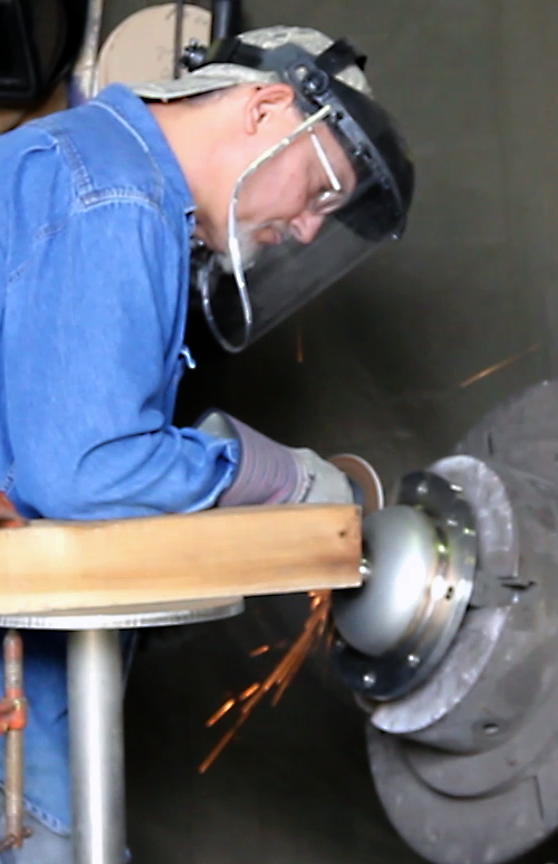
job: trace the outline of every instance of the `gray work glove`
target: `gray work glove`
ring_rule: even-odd
[[[310,504],[327,503],[350,504],[354,503],[354,494],[353,489],[346,475],[332,464],[322,458],[315,452],[309,449],[303,448],[289,450],[295,459],[302,465],[308,479],[308,490],[301,500]]]
[[[240,443],[240,458],[237,474],[231,485],[221,496],[218,502],[218,506],[238,506],[258,504],[301,503],[354,503],[354,495],[351,485],[344,473],[309,449],[289,448],[270,439],[222,411],[210,411],[194,425],[201,431],[219,438],[234,438]]]

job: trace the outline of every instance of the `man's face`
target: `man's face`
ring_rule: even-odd
[[[354,190],[356,179],[350,163],[330,129],[322,122],[312,130],[303,133],[285,148],[258,168],[241,185],[236,213],[240,234],[240,242],[247,260],[262,245],[276,245],[289,236],[304,244],[312,242],[322,225],[327,213],[341,205]],[[220,197],[220,213],[215,214],[218,220],[212,246],[217,251],[226,253],[228,207],[233,190],[241,174],[256,158],[297,129],[302,119],[292,100],[292,91],[285,85],[273,85],[269,88],[260,88],[247,95],[243,108],[247,118],[243,127],[244,135],[238,136],[239,158],[232,160],[228,180],[220,186],[226,186],[228,194]]]
[[[326,214],[320,206],[321,197],[337,191],[332,188],[331,171],[340,188],[340,199],[346,198],[353,192],[356,180],[349,162],[330,130],[323,123],[312,131],[304,133],[290,145],[261,166],[243,183],[238,200],[237,217],[240,223],[250,228],[256,241],[262,244],[274,244],[280,242],[286,235],[292,236],[300,243],[311,243],[322,226]],[[291,132],[296,128],[300,121],[293,110],[291,121]],[[323,166],[320,156],[324,159],[330,170]]]

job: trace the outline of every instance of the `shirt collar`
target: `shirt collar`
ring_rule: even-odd
[[[117,113],[128,126],[140,137],[159,167],[174,194],[178,195],[184,201],[184,210],[187,216],[193,214],[196,207],[192,194],[182,170],[174,153],[155,118],[144,101],[123,84],[111,84],[100,92],[94,100]]]

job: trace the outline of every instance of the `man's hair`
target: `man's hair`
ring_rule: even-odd
[[[196,104],[202,104],[206,102],[221,100],[229,91],[236,90],[239,85],[228,88],[218,89],[206,92],[190,95],[185,97],[180,101]]]

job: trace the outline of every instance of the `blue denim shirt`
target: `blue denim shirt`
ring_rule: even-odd
[[[36,121],[0,137],[0,487],[23,514],[31,518],[104,519],[193,511],[211,507],[235,477],[238,454],[236,442],[216,439],[190,428],[177,428],[171,425],[177,389],[188,353],[183,344],[188,295],[190,238],[194,225],[195,204],[179,165],[148,107],[126,87],[114,84],[85,105]],[[29,809],[57,832],[69,831],[71,821],[64,634],[26,633],[25,680],[30,709],[26,741],[26,797]]]

